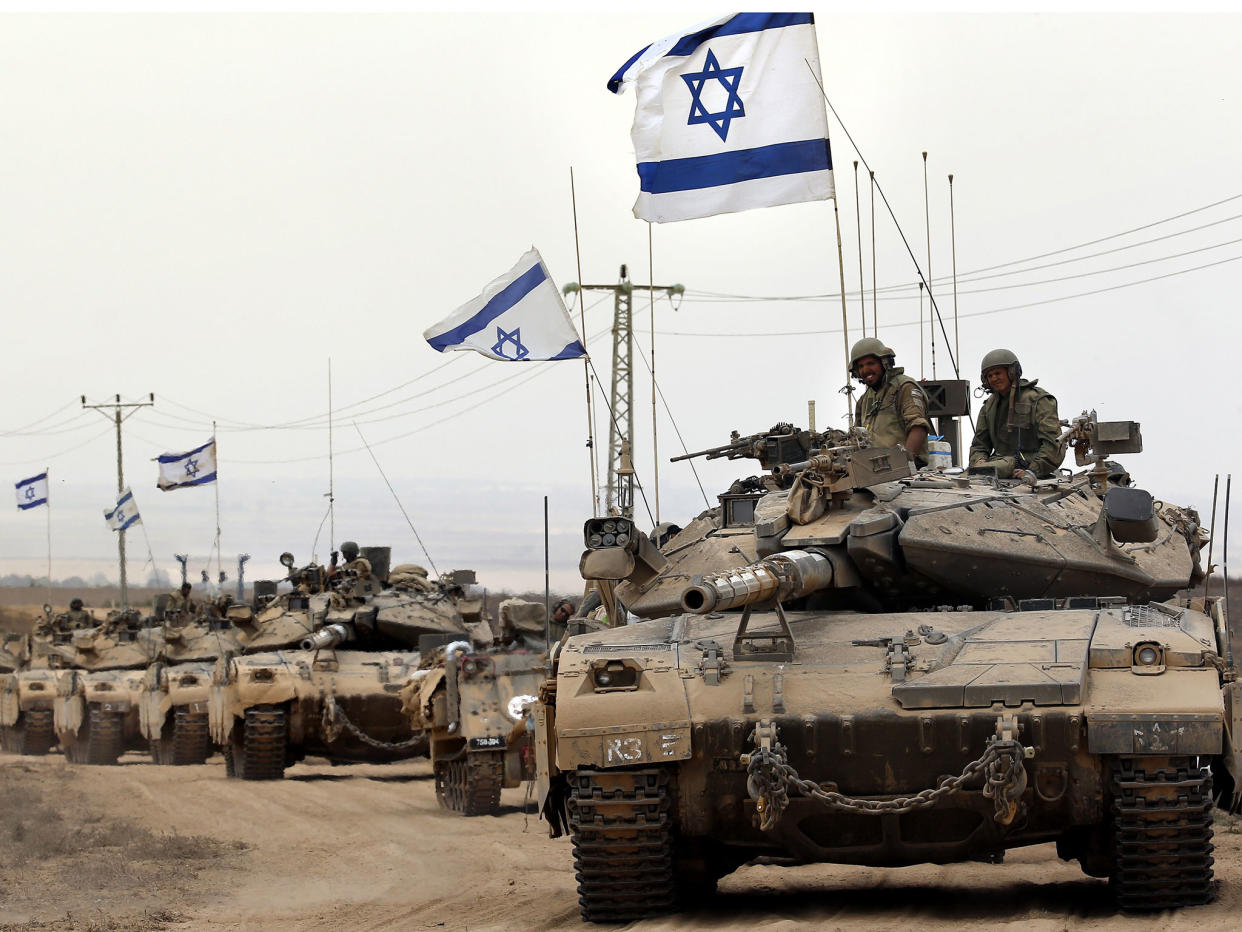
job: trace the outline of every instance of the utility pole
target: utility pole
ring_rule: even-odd
[[[241,603],[245,601],[244,596],[244,567],[247,561],[251,560],[251,555],[246,553],[238,555],[237,597],[237,602]]]
[[[153,406],[155,396],[150,392],[148,402],[123,403],[119,394],[115,395],[115,402],[99,404],[87,404],[85,395],[81,396],[82,407],[98,410],[115,423],[116,431],[117,466],[117,490],[118,498],[123,492],[124,488],[121,423],[142,407]],[[121,528],[118,532],[118,544],[120,575],[120,601],[122,610],[128,609],[127,592],[125,530]],[[112,409],[112,416],[104,414],[104,409]]]
[[[183,585],[188,581],[187,566],[189,555],[187,554],[174,554],[175,558],[180,565],[181,579],[181,584]]]
[[[632,301],[633,285],[628,276],[627,265],[620,266],[619,283],[606,285],[567,283],[562,290],[567,294],[576,291],[611,291],[614,295],[613,345],[607,477],[605,492],[605,513],[633,517],[633,474],[632,458],[634,449],[633,367],[634,345],[632,325]],[[680,285],[660,285],[653,288],[668,295],[681,294],[685,289]]]

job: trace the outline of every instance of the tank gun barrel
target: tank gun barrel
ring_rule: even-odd
[[[683,611],[698,614],[731,609],[774,599],[780,601],[803,596],[832,585],[833,571],[831,562],[822,554],[799,550],[792,550],[728,571],[705,576],[685,589],[681,599]]]
[[[350,625],[335,623],[318,629],[303,639],[300,643],[301,650],[315,650],[328,649],[349,641],[353,640],[355,633]]]

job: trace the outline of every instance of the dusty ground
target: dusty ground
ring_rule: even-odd
[[[579,929],[568,841],[548,839],[541,823],[523,813],[524,792],[506,790],[502,815],[468,820],[438,810],[426,761],[385,767],[299,764],[278,784],[227,781],[218,758],[201,767],[156,767],[134,753],[112,768],[69,767],[59,755],[33,759],[0,754],[0,930],[90,930],[94,932],[165,930]],[[686,915],[634,924],[633,929],[746,929],[953,930],[1021,926],[1024,930],[1235,929],[1242,900],[1242,823],[1224,818],[1217,825],[1218,900],[1213,905],[1154,917],[1125,918],[1109,910],[1104,886],[1057,859],[1050,845],[1013,852],[1003,866],[965,865],[888,870],[815,866],[793,869],[751,866],[726,879],[716,900]]]

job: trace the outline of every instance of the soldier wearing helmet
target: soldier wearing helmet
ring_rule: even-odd
[[[969,457],[969,466],[993,466],[1001,478],[1024,478],[1028,472],[1038,477],[1050,476],[1060,465],[1066,452],[1060,444],[1060,423],[1056,398],[1031,380],[1021,378],[1021,365],[1016,355],[1008,349],[996,349],[986,354],[981,363],[981,383],[990,396],[980,410]]]
[[[97,623],[91,614],[84,608],[82,598],[73,598],[70,604],[69,611],[58,616],[53,624],[53,631],[68,632],[95,627]]]
[[[904,368],[894,367],[895,352],[876,338],[864,338],[855,343],[850,355],[850,371],[856,379],[866,385],[866,389],[856,405],[855,422],[872,433],[875,446],[888,447],[903,446],[913,454],[920,455],[931,426],[927,417],[925,395],[916,380],[904,374]]]

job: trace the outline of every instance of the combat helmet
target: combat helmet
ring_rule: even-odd
[[[353,541],[344,541],[341,546],[341,552],[347,562],[356,559],[359,553],[359,547],[357,543]]]
[[[858,378],[858,364],[860,360],[868,356],[874,356],[878,358],[886,370],[892,368],[895,360],[895,352],[876,337],[867,337],[857,341],[851,349],[849,369],[854,376]]]
[[[1022,372],[1022,368],[1017,356],[1010,349],[998,348],[987,353],[982,359],[980,369],[980,381],[985,392],[991,393],[992,389],[987,385],[986,372],[990,369],[1005,366],[1009,367],[1010,382],[1016,386]]]

